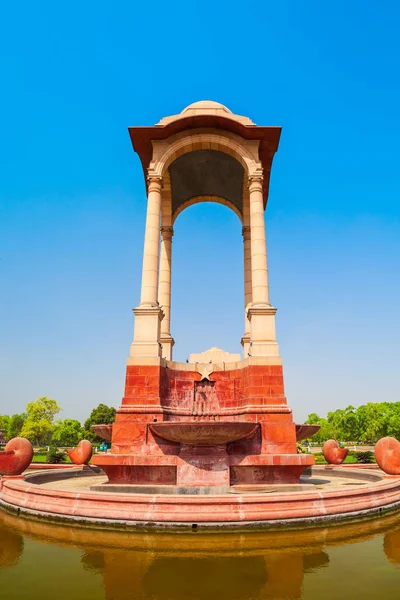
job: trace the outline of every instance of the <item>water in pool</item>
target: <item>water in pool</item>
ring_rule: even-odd
[[[0,600],[252,600],[301,598],[307,600],[347,598],[398,600],[400,596],[400,515],[350,525],[298,531],[215,534],[192,533],[186,534],[123,533],[86,530],[29,521],[0,512]]]

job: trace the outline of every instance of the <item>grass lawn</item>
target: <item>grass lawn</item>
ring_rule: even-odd
[[[46,463],[46,455],[34,455],[32,461],[32,463]],[[67,454],[66,459],[66,460],[58,464],[63,464],[70,463],[72,462]]]
[[[354,456],[347,456],[344,461],[344,464],[359,464],[361,463],[357,463],[357,458]],[[315,455],[315,464],[327,464],[327,462],[323,456],[324,455]],[[376,464],[376,460],[373,456],[373,463],[370,464]]]

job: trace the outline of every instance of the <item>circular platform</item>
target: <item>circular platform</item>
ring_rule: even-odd
[[[141,494],[136,485],[131,493],[111,491],[91,491],[91,486],[106,484],[106,476],[89,468],[81,468],[28,474],[25,478],[2,478],[0,495],[0,505],[7,510],[31,517],[57,522],[72,521],[79,525],[107,528],[214,528],[295,527],[313,526],[343,520],[354,520],[376,516],[400,509],[400,477],[388,477],[378,470],[320,466],[313,467],[310,477],[302,477],[299,491],[293,491],[293,486],[258,486],[256,491],[231,489],[228,493],[203,495],[191,494],[149,493],[145,488]]]

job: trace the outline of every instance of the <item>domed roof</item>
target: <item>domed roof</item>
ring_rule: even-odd
[[[232,112],[227,107],[220,103],[215,101],[209,100],[204,100],[202,101],[198,101],[193,103],[189,105],[184,109],[183,108],[182,113],[186,113],[186,112],[195,110],[197,111],[201,111],[202,114],[207,113],[211,110],[212,111],[218,110],[219,111],[223,111],[232,114]],[[200,114],[200,112],[197,113]]]
[[[201,100],[193,103],[184,108],[181,113],[167,117],[163,117],[157,125],[166,125],[173,121],[184,118],[203,115],[225,117],[239,122],[244,125],[255,125],[248,117],[233,114],[232,111],[222,104],[218,102],[210,100]]]

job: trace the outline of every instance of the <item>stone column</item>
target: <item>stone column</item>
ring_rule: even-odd
[[[158,305],[158,285],[159,263],[160,237],[160,223],[161,205],[162,179],[157,177],[149,177],[148,182],[148,198],[143,258],[142,277],[141,296],[140,305]]]
[[[148,196],[143,261],[141,295],[140,305],[134,309],[135,318],[134,339],[131,348],[131,356],[161,358],[160,329],[160,324],[163,317],[163,313],[158,303],[158,286],[160,239],[160,225],[162,178],[151,176],[148,179]]]
[[[245,225],[242,228],[243,241],[244,245],[244,308],[245,330],[241,341],[243,349],[244,358],[247,358],[250,348],[251,333],[250,332],[250,322],[248,318],[248,310],[251,304],[252,296],[252,284],[251,261],[251,231],[249,226]]]
[[[252,299],[253,305],[269,305],[268,272],[267,263],[266,240],[263,197],[262,177],[254,177],[249,179],[250,213],[251,241],[251,258],[252,280]]]
[[[162,347],[162,357],[172,361],[172,349],[174,342],[170,332],[171,291],[172,246],[173,226],[162,226],[161,231],[160,273],[159,280],[159,295],[158,297],[159,303],[164,313],[164,317],[161,323],[161,333],[160,340]]]
[[[259,174],[249,178],[250,225],[251,233],[251,266],[252,288],[252,302],[247,314],[251,324],[251,345],[250,352],[251,356],[279,356],[279,350],[276,342],[275,321],[276,308],[270,306],[269,293],[267,258],[263,194],[263,178]]]

